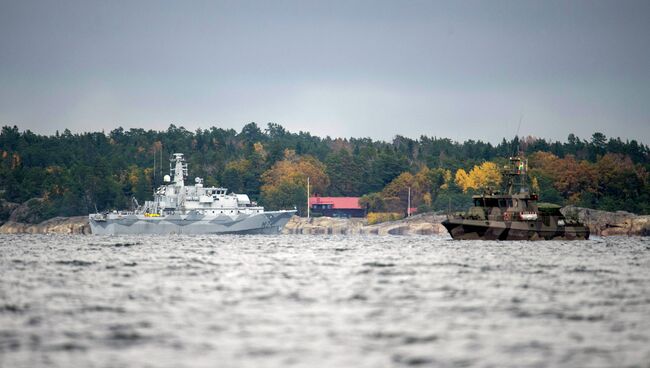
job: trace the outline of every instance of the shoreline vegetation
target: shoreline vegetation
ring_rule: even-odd
[[[650,215],[650,148],[639,141],[608,137],[596,131],[587,141],[570,134],[565,142],[553,141],[528,136],[502,140],[499,144],[470,140],[461,143],[445,138],[422,136],[416,139],[397,136],[390,142],[361,138],[322,138],[303,132],[293,133],[272,122],[262,129],[255,123],[248,123],[239,131],[214,127],[192,131],[173,125],[162,131],[117,128],[109,132],[91,132],[74,134],[67,129],[49,136],[21,130],[16,126],[4,126],[0,132],[0,224],[8,221],[36,225],[52,219],[85,216],[89,213],[133,209],[133,204],[150,199],[168,171],[168,160],[172,153],[183,152],[191,169],[187,182],[198,176],[205,179],[205,185],[226,187],[232,192],[246,194],[268,210],[297,208],[299,216],[306,216],[306,184],[309,177],[312,194],[324,196],[360,197],[360,204],[368,213],[405,215],[408,204],[419,213],[464,211],[472,204],[472,195],[498,190],[501,180],[500,169],[507,163],[508,157],[520,151],[528,160],[528,173],[533,191],[538,193],[541,201],[611,212],[622,211],[644,215]]]
[[[293,216],[283,230],[282,234],[329,235],[435,235],[446,236],[448,231],[440,224],[445,218],[445,214],[433,213],[424,213],[398,220],[369,225],[366,219],[357,218],[305,217]],[[609,212],[569,206],[562,209],[565,214],[570,213],[574,215],[590,229],[592,235],[603,236],[650,236],[650,215],[636,215],[625,211]],[[90,235],[91,231],[86,215],[75,217],[58,217],[35,224],[19,223],[10,221],[0,225],[0,234],[81,234]]]

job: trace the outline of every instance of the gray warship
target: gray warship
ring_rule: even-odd
[[[578,222],[577,218],[567,218],[560,211],[560,206],[547,203],[538,203],[538,195],[529,191],[527,176],[527,161],[519,156],[509,158],[509,163],[502,172],[503,179],[503,187],[501,192],[489,192],[472,197],[474,205],[465,213],[447,214],[447,219],[441,223],[446,228],[453,239],[458,240],[549,240],[555,239],[570,240],[584,240],[589,238],[589,228]]]
[[[145,234],[278,234],[296,210],[268,211],[251,201],[246,194],[228,193],[227,188],[217,187],[203,187],[203,179],[196,177],[194,186],[186,186],[184,182],[189,172],[182,153],[175,153],[171,159],[170,174],[164,177],[165,184],[155,190],[153,201],[146,201],[143,206],[136,205],[135,211],[117,211],[89,214],[89,222],[93,234],[102,235]]]

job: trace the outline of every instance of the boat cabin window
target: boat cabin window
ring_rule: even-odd
[[[499,203],[497,199],[493,198],[478,198],[474,200],[474,202],[475,206],[480,207],[498,207]]]

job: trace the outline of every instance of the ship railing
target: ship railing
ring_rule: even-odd
[[[466,220],[485,220],[486,218],[477,214],[469,214],[465,212],[458,212],[454,213],[451,213],[447,214],[447,219],[451,220],[455,219]]]
[[[91,215],[91,219],[97,222],[105,222],[107,219],[107,217],[105,213],[96,213]]]
[[[538,219],[538,215],[537,212],[523,211],[524,212],[520,212],[519,215],[520,219],[524,221],[534,221]]]

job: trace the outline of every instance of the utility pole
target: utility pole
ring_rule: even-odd
[[[160,178],[164,178],[162,171],[162,142],[160,142],[160,162],[159,160],[160,166]]]
[[[309,220],[310,216],[310,205],[309,201],[310,195],[310,179],[311,178],[307,177],[307,217]]]
[[[152,190],[153,195],[155,198],[156,186],[156,146],[154,142],[153,149],[153,171]],[[162,163],[161,161],[160,164]]]
[[[407,217],[410,217],[411,199],[411,187],[408,187],[408,202],[407,213]]]

